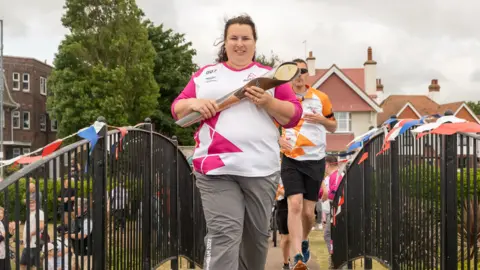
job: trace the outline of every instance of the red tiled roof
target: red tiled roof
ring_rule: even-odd
[[[343,134],[341,133],[327,133],[326,140],[327,140],[326,151],[329,152],[333,152],[346,151],[347,149],[347,144],[353,140],[354,138],[354,134],[350,133]]]
[[[381,104],[383,112],[378,114],[377,119],[377,124],[380,125],[388,119],[392,115],[396,114],[409,102],[418,111],[421,116],[425,115],[438,113],[442,114],[449,109],[454,112],[465,102],[458,102],[443,104],[440,105],[432,100],[426,95],[389,95]]]
[[[364,69],[362,68],[345,68],[341,69],[339,68],[346,76],[362,90],[365,91],[364,73]],[[316,69],[315,75],[313,76],[308,76],[307,79],[307,84],[309,85],[313,85],[330,69]]]

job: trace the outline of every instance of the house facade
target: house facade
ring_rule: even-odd
[[[380,81],[377,79],[376,68],[377,63],[373,59],[373,53],[370,46],[367,51],[367,58],[362,68],[341,68],[334,64],[329,69],[317,69],[313,52],[309,52],[309,57],[306,59],[309,72],[307,83],[314,88],[326,93],[330,98],[338,125],[336,133],[327,133],[327,152],[332,153],[346,151],[348,143],[358,136],[365,133],[372,127],[376,126],[378,114],[383,110],[375,100],[377,92],[377,83]]]
[[[53,67],[45,63],[32,58],[4,56],[3,60],[4,66],[4,94],[3,115],[4,119],[3,124],[4,140],[3,144],[4,150],[4,154],[3,159],[10,159],[20,155],[28,153],[46,145],[56,139],[56,134],[57,124],[55,120],[49,119],[46,109],[46,100],[48,92],[48,79]]]
[[[414,95],[390,95],[386,96],[381,88],[377,96],[377,101],[384,111],[378,115],[377,122],[377,126],[381,125],[389,118],[394,115],[400,119],[420,119],[423,115],[439,114],[443,115],[446,111],[451,111],[455,117],[464,119],[468,121],[480,124],[480,119],[471,109],[466,102],[460,102],[446,103],[442,104],[438,102],[438,97],[441,88],[437,79],[433,79],[427,90],[421,91],[424,94]],[[431,141],[425,137],[418,140],[412,139],[403,140],[400,146],[405,152],[416,153],[424,159],[432,160],[433,159],[439,159],[441,152],[440,141]],[[459,136],[457,141],[458,167],[464,167],[468,165],[473,166],[475,152],[477,157],[480,156],[480,144],[474,144],[472,138],[462,137]]]

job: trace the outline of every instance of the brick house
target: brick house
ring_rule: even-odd
[[[440,104],[438,101],[438,96],[440,92],[440,86],[437,79],[433,79],[428,87],[423,94],[415,95],[392,95],[386,96],[383,92],[383,88],[378,90],[377,98],[376,99],[384,111],[378,114],[377,123],[379,127],[382,123],[393,115],[400,119],[420,119],[423,115],[438,114],[443,114],[448,110],[452,111],[454,116],[473,122],[480,124],[479,118],[464,101]],[[402,142],[403,148],[407,149],[405,152],[416,153],[424,159],[433,159],[440,156],[440,142],[438,141],[436,146],[424,139],[420,139],[416,144],[414,140],[405,140]],[[458,163],[459,167],[465,167],[469,161],[471,167],[474,162],[473,154],[476,152],[476,156],[480,157],[480,144],[477,143],[476,150],[471,137],[469,141],[465,136],[461,140],[459,136],[457,150],[459,158]]]
[[[4,56],[4,70],[3,74],[4,78],[4,102],[3,107],[4,125],[3,129],[4,135],[4,159],[10,159],[19,155],[33,151],[48,144],[56,139],[56,130],[57,124],[55,120],[50,120],[46,111],[47,81],[53,67],[45,63],[32,58]]]
[[[327,133],[327,152],[338,152],[345,151],[348,143],[356,137],[368,131],[370,127],[375,126],[377,122],[377,116],[383,110],[375,100],[377,92],[377,81],[376,67],[377,63],[373,59],[373,53],[370,46],[367,51],[367,58],[362,68],[341,68],[334,64],[329,69],[317,69],[315,63],[315,58],[312,52],[309,52],[309,57],[306,59],[309,72],[307,84],[327,94],[331,100],[338,125],[336,133]]]

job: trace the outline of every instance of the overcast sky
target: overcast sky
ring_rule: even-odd
[[[213,44],[222,35],[224,19],[229,16],[247,13],[256,21],[259,38],[256,51],[269,55],[272,49],[284,61],[305,56],[305,46],[302,42],[307,39],[307,51],[312,51],[316,59],[317,68],[328,68],[334,63],[341,68],[362,67],[366,57],[367,46],[372,46],[377,66],[377,77],[381,77],[386,94],[426,94],[431,80],[438,79],[441,86],[442,101],[480,100],[480,32],[477,27],[480,23],[480,1],[470,0],[458,1],[448,0],[415,0],[393,1],[367,0],[330,1],[320,0],[262,0],[256,6],[253,0],[234,1],[226,0],[137,0],[139,5],[150,19],[158,24],[162,23],[178,32],[185,33],[188,40],[192,42],[198,53],[195,59],[197,64],[204,65],[213,62],[217,49]],[[0,18],[4,20],[4,54],[32,57],[52,63],[58,45],[66,31],[60,23],[64,1],[60,0],[0,0]]]

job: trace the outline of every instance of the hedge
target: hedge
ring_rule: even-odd
[[[9,215],[9,220],[13,220],[15,217],[15,212],[16,202],[19,209],[21,223],[25,221],[26,217],[27,206],[25,202],[26,194],[26,184],[27,182],[25,178],[21,178],[18,182],[18,194],[16,191],[16,184],[11,184],[8,188],[8,205],[5,204],[5,191],[0,191],[0,206],[5,207],[5,213]],[[49,221],[53,221],[54,215],[56,215],[58,211],[57,211],[63,204],[57,200],[57,199],[61,192],[63,184],[62,180],[53,181],[51,178],[44,182],[44,179],[38,179],[38,189],[42,194],[42,204],[41,206]],[[139,204],[139,200],[142,195],[141,185],[139,185],[140,181],[127,181],[124,186],[128,193],[128,202],[133,202],[133,207],[136,208]],[[86,179],[83,181],[77,181],[76,196],[86,198],[90,195],[91,196],[93,189],[93,181]],[[107,193],[113,188],[110,180],[107,186]],[[74,189],[74,182],[72,181],[70,185]],[[45,194],[45,183],[47,183],[47,191]],[[134,188],[136,192],[128,192],[128,191]],[[54,208],[54,204],[56,201],[57,208]],[[54,198],[54,187],[56,193]],[[16,194],[20,195],[18,200]],[[30,183],[35,183],[35,181],[30,181]],[[83,192],[82,189],[82,182],[83,182]]]
[[[441,182],[441,169],[442,168],[427,164],[422,164],[418,165],[411,165],[400,169],[401,185],[402,187],[410,192],[410,196],[419,197],[428,200],[440,200],[441,198],[440,194]],[[457,192],[457,198],[459,202],[466,200],[466,196],[468,195],[470,200],[473,199],[475,192],[480,200],[480,170],[478,171],[475,180],[475,174],[473,169],[467,170],[465,169],[457,172],[456,182]],[[474,188],[476,183],[476,190]]]

